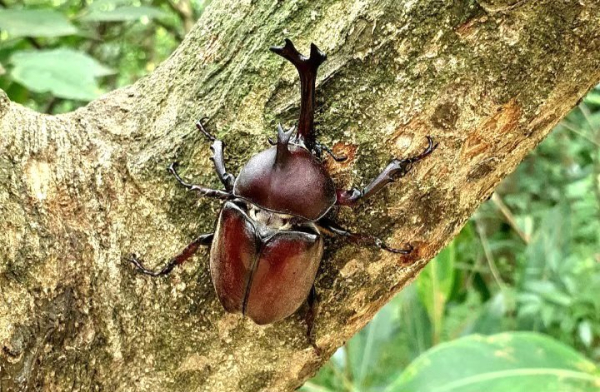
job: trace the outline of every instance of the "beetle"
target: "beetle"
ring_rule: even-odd
[[[291,62],[299,73],[301,85],[300,116],[296,127],[285,130],[279,123],[276,141],[270,140],[271,147],[253,156],[235,177],[226,170],[223,153],[224,144],[205,129],[201,119],[196,124],[198,129],[211,143],[215,172],[226,190],[218,190],[188,183],[180,177],[173,163],[168,169],[182,186],[203,196],[224,200],[214,232],[199,236],[160,270],[150,270],[133,254],[130,260],[140,272],[153,276],[165,275],[189,258],[202,246],[210,246],[210,273],[217,295],[226,312],[241,313],[260,325],[272,323],[291,315],[306,301],[311,305],[306,317],[311,329],[315,296],[314,282],[324,249],[322,233],[340,236],[352,242],[377,247],[389,252],[408,255],[413,249],[410,245],[403,249],[393,248],[372,235],[355,233],[346,230],[333,220],[334,206],[353,206],[360,200],[371,196],[388,184],[405,175],[413,164],[431,154],[437,146],[428,135],[428,145],[419,155],[405,159],[395,159],[371,182],[363,189],[340,190],[336,188],[322,161],[322,153],[326,152],[338,161],[344,160],[316,140],[314,121],[316,78],[318,69],[327,56],[311,43],[309,58],[300,54],[291,41],[286,38],[284,46],[269,49]]]

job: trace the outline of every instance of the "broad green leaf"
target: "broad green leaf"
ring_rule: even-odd
[[[313,381],[334,391],[343,390],[365,391],[376,390],[386,385],[389,379],[394,376],[398,367],[407,365],[430,347],[431,331],[429,318],[424,307],[419,300],[414,286],[409,286],[387,304],[364,329],[357,334],[342,348],[337,351],[332,357],[329,365],[322,368],[317,377]]]
[[[398,320],[395,316],[400,300],[397,296],[394,299],[379,311],[373,319],[361,332],[358,340],[353,340],[349,346],[349,350],[351,354],[351,363],[355,365],[354,376],[355,384],[360,388],[364,387],[367,375],[371,373],[372,366],[377,364],[380,355],[384,346],[388,344],[394,331],[398,326]]]
[[[600,388],[600,372],[596,365],[569,347],[550,338],[539,334],[528,332],[513,332],[489,336],[473,335],[440,345],[429,351],[415,361],[393,382],[384,390],[388,392],[530,392],[534,391],[555,392],[597,392]]]
[[[485,304],[477,318],[469,330],[469,332],[483,334],[490,334],[502,332],[504,327],[503,322],[506,315],[511,307],[512,297],[512,294],[507,290],[499,292]]]
[[[399,311],[400,327],[410,338],[406,344],[411,361],[432,347],[433,343],[432,338],[432,328],[431,321],[424,306],[418,297],[417,289],[415,285],[409,285],[396,296],[402,299],[401,305]]]
[[[113,73],[113,71],[98,62],[87,54],[69,49],[56,49],[54,50],[24,51],[17,52],[10,58],[13,65],[11,72],[12,78],[32,91],[43,93],[49,92],[58,97],[86,101],[96,98],[101,92],[96,82],[95,78]]]
[[[77,34],[78,30],[75,26],[70,23],[68,19],[59,12],[49,9],[41,9],[37,10],[0,10],[0,30],[4,30],[10,35],[14,37],[56,37]]]
[[[422,271],[417,280],[417,285],[419,297],[427,310],[434,329],[434,342],[439,342],[443,324],[443,317],[446,303],[451,293],[454,284],[455,274],[456,245],[454,240],[434,259],[428,264],[426,268]]]
[[[139,20],[140,18],[145,17],[152,19],[155,18],[161,18],[167,16],[165,12],[157,8],[146,6],[124,6],[109,10],[102,10],[94,9],[80,19],[89,22],[122,22]]]

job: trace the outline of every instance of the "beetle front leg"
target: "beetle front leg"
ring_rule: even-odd
[[[225,200],[231,198],[232,194],[228,192],[207,188],[200,185],[195,185],[185,182],[179,175],[176,170],[177,163],[173,162],[168,168],[169,172],[174,175],[178,182],[189,190],[195,191],[200,193],[201,195]]]
[[[147,269],[142,262],[135,254],[132,254],[128,260],[135,265],[138,271],[144,274],[156,277],[169,274],[173,269],[176,266],[181,264],[191,257],[197,251],[200,246],[207,246],[211,245],[215,233],[208,233],[200,236],[191,243],[179,254],[170,260],[162,269],[155,271]]]
[[[234,176],[226,171],[223,152],[224,148],[224,144],[221,140],[217,139],[205,129],[202,123],[203,119],[196,121],[196,126],[212,143],[211,147],[210,147],[213,152],[213,156],[211,158],[213,161],[217,175],[220,180],[223,184],[228,192],[232,191],[235,180]]]
[[[341,236],[354,243],[365,245],[374,246],[392,253],[403,254],[409,254],[414,248],[409,244],[407,249],[399,249],[388,246],[385,242],[378,238],[368,234],[353,233],[342,227],[339,224],[332,220],[327,218],[322,218],[316,224],[330,234]]]
[[[321,159],[322,157],[323,151],[330,155],[332,159],[333,159],[337,162],[342,162],[346,161],[348,157],[346,156],[337,156],[330,148],[323,144],[317,141],[315,145],[315,152],[318,158]]]
[[[414,157],[405,159],[395,159],[384,169],[382,173],[378,176],[362,190],[355,188],[348,190],[337,190],[337,200],[336,204],[341,205],[351,206],[355,204],[361,199],[366,198],[374,194],[388,184],[406,175],[410,169],[412,164],[426,157],[434,151],[438,144],[434,145],[433,140],[429,135],[427,137],[429,143],[427,148],[420,154]]]

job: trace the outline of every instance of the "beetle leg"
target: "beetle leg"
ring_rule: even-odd
[[[232,197],[231,193],[219,190],[215,190],[198,185],[194,185],[186,182],[180,177],[175,168],[177,165],[176,163],[172,163],[168,168],[169,172],[174,175],[178,182],[189,190],[196,191],[200,193],[201,195],[215,198],[224,199],[228,199]]]
[[[231,174],[226,171],[223,152],[224,148],[224,144],[221,140],[217,139],[205,129],[202,123],[203,119],[196,121],[196,127],[206,136],[208,140],[212,142],[211,148],[213,155],[211,158],[213,161],[217,175],[220,180],[223,184],[229,193],[233,189],[233,185],[235,181],[235,177]]]
[[[202,234],[191,243],[179,254],[170,260],[162,269],[155,271],[147,269],[143,264],[143,262],[133,253],[128,260],[135,265],[138,271],[144,274],[156,277],[169,274],[176,265],[180,265],[192,256],[197,251],[200,246],[209,246],[212,242],[214,233]]]
[[[305,321],[307,325],[307,337],[311,345],[320,356],[321,349],[317,346],[316,341],[314,334],[314,322],[317,311],[318,298],[314,284],[312,285],[307,301],[308,308],[305,317]]]
[[[330,234],[341,236],[354,243],[366,245],[374,246],[392,253],[403,254],[409,254],[414,248],[409,244],[407,249],[392,248],[380,239],[369,234],[353,233],[342,227],[339,224],[332,220],[327,218],[322,218],[317,222],[318,226]]]
[[[361,199],[366,198],[376,193],[386,185],[406,175],[410,169],[412,164],[423,159],[433,152],[438,144],[434,144],[432,139],[429,135],[427,138],[429,143],[427,148],[420,154],[414,157],[403,159],[393,159],[390,163],[379,176],[378,176],[362,190],[355,188],[348,190],[337,190],[337,200],[336,204],[351,206],[355,204]]]

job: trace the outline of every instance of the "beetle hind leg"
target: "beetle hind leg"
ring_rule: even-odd
[[[200,246],[209,246],[212,242],[214,235],[213,233],[210,233],[201,235],[192,242],[179,254],[173,258],[163,267],[159,270],[151,270],[146,268],[141,260],[134,254],[130,256],[128,260],[133,264],[139,272],[148,275],[155,277],[166,275],[170,273],[174,268],[174,267],[183,263],[193,255],[197,251]]]
[[[363,245],[373,246],[392,253],[401,254],[408,254],[412,252],[414,246],[410,245],[404,249],[394,248],[389,246],[382,240],[372,235],[359,233],[353,233],[342,227],[339,224],[332,220],[327,218],[323,218],[317,222],[318,226],[328,233],[331,234],[343,237],[352,242]]]

